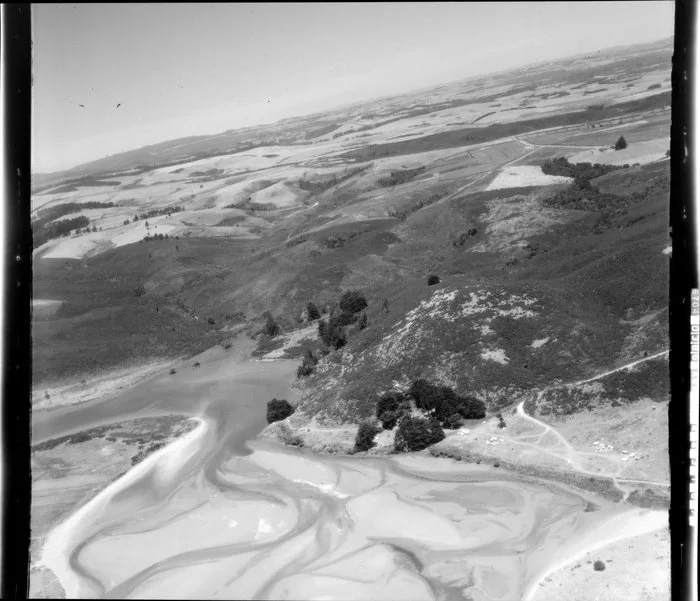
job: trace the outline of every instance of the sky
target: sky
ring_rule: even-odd
[[[119,152],[189,135],[212,134],[300,115],[537,62],[616,46],[655,41],[673,35],[674,2],[410,2],[398,3],[32,4],[33,88],[32,171],[43,173],[57,171]]]

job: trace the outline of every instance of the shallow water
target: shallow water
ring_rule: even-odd
[[[244,444],[264,426],[265,402],[274,396],[286,398],[297,362],[253,362],[233,367],[222,360],[178,380],[160,377],[122,394],[118,402],[102,402],[46,415],[35,428],[45,436],[150,412],[182,412],[203,415],[203,425],[180,440],[145,460],[50,533],[42,558],[56,574],[69,597],[140,598],[321,599],[462,599],[516,601],[553,561],[560,558],[623,510],[600,501],[595,512],[585,512],[590,500],[561,486],[522,481],[503,471],[413,456],[395,459],[318,456],[261,439]]]

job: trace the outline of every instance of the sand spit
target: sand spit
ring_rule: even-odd
[[[67,598],[81,598],[93,596],[99,592],[92,587],[72,569],[70,559],[73,552],[82,539],[90,530],[98,516],[102,516],[121,491],[150,473],[162,487],[174,477],[180,467],[195,455],[198,446],[208,431],[208,423],[198,418],[193,418],[200,422],[197,428],[171,444],[152,454],[102,491],[89,502],[56,527],[47,535],[41,558],[35,567],[45,567],[54,572],[65,592]],[[129,515],[133,509],[127,501],[120,509],[123,518]]]
[[[164,371],[171,365],[173,361],[153,361],[105,372],[97,376],[91,377],[89,381],[82,380],[35,388],[32,392],[32,409],[36,412],[85,403],[103,397],[134,385],[150,377],[159,372]]]

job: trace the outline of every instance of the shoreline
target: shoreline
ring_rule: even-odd
[[[455,464],[495,466],[525,480],[538,480],[566,486],[586,493],[599,495],[605,500],[624,504],[642,509],[655,509],[668,510],[670,502],[670,491],[660,494],[658,485],[646,485],[647,495],[628,495],[626,499],[615,486],[613,476],[593,476],[573,470],[569,472],[549,467],[549,469],[530,464],[518,464],[498,457],[429,447],[423,451],[395,453],[384,445],[374,447],[374,452],[355,453],[340,441],[310,443],[305,439],[307,435],[351,430],[350,426],[334,428],[311,428],[307,433],[308,426],[291,427],[286,419],[269,425],[256,438],[272,440],[284,446],[303,448],[314,455],[346,458],[399,457],[420,457],[436,459],[449,459]],[[274,424],[284,424],[290,427],[289,438],[301,437],[302,445],[291,445],[286,442],[282,427]]]

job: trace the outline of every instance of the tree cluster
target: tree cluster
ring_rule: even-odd
[[[546,160],[541,167],[542,172],[548,175],[571,177],[575,179],[581,179],[588,180],[597,178],[613,171],[628,167],[628,165],[621,166],[601,164],[581,163],[571,164],[566,157],[558,157],[560,158]]]
[[[357,322],[359,330],[367,327],[367,318],[364,310],[367,306],[367,301],[360,291],[352,290],[348,290],[340,297],[338,305],[339,310],[332,311],[328,319],[319,321],[318,328],[319,337],[327,347],[338,349],[345,345],[347,341],[347,337],[344,328]]]
[[[82,203],[69,202],[40,209],[37,211],[38,219],[33,222],[33,227],[42,227],[49,222],[69,214],[79,212],[86,209],[109,208],[116,206],[111,202],[105,202],[89,201]]]
[[[33,229],[33,240],[34,248],[37,248],[49,240],[70,235],[71,231],[76,230],[83,230],[89,226],[89,220],[86,216],[82,216],[45,223],[41,225],[34,224]]]
[[[457,395],[454,390],[446,386],[433,385],[423,378],[413,382],[408,392],[415,400],[417,407],[427,412],[432,412],[436,419],[445,427],[452,427],[455,421],[453,417],[456,413],[465,419],[480,419],[486,416],[486,408],[484,403],[475,397]]]
[[[267,403],[267,412],[266,417],[268,423],[284,420],[295,412],[294,408],[285,400],[279,400],[274,398]]]
[[[165,215],[169,216],[173,213],[184,211],[184,208],[180,206],[172,206],[161,209],[153,209],[139,215],[135,215],[134,221],[143,220],[159,216]]]
[[[378,180],[378,184],[383,187],[393,187],[408,182],[425,170],[425,167],[417,167],[419,168],[394,171],[392,171],[388,177],[385,177]]]

